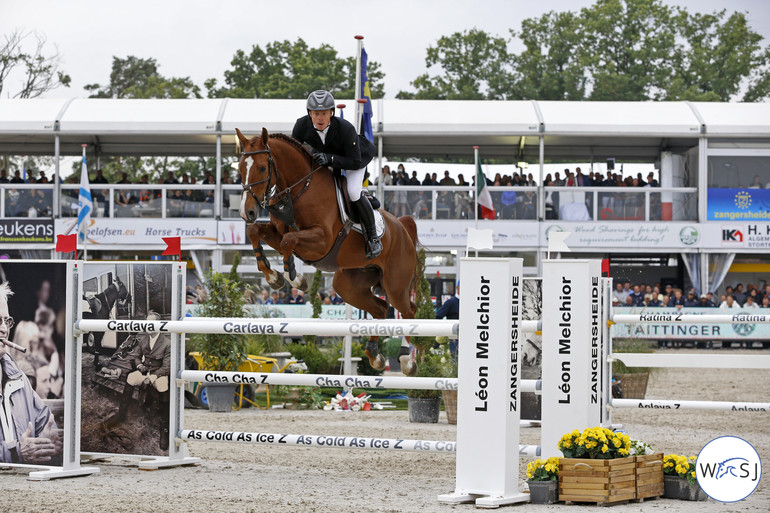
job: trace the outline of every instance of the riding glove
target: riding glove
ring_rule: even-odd
[[[333,154],[319,152],[314,154],[314,158],[319,165],[324,166],[331,165],[333,162]]]

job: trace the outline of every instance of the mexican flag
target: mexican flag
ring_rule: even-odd
[[[496,217],[491,196],[486,184],[486,177],[482,170],[480,158],[477,158],[477,166],[475,182],[476,182],[476,193],[477,203],[481,208],[481,218],[486,219],[495,219]]]

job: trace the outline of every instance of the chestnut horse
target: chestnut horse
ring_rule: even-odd
[[[295,271],[293,255],[322,270],[334,272],[333,287],[346,302],[367,312],[377,319],[385,318],[389,302],[406,319],[414,318],[416,306],[411,297],[416,279],[416,247],[418,242],[416,224],[411,216],[396,217],[384,210],[380,210],[386,228],[381,240],[384,249],[376,259],[365,260],[364,237],[343,224],[337,204],[334,178],[328,168],[317,165],[308,151],[297,141],[282,134],[270,134],[263,128],[261,135],[248,139],[236,128],[236,132],[243,149],[238,167],[243,189],[239,213],[247,224],[247,233],[256,255],[258,267],[272,288],[280,288],[286,279],[293,286],[306,291],[308,287],[306,279]],[[366,352],[371,366],[379,371],[385,369],[385,360],[378,350],[376,336],[367,341]],[[284,257],[284,275],[271,269],[260,242],[265,242]],[[402,358],[402,371],[410,375],[416,373],[416,366],[407,358]],[[256,223],[260,208],[266,208],[270,213],[269,223]],[[387,301],[375,295],[372,290],[384,290]],[[405,344],[399,356],[409,353]]]

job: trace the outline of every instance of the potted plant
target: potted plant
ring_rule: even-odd
[[[249,287],[242,284],[236,271],[239,261],[239,252],[236,256],[230,274],[225,274],[207,270],[204,275],[203,286],[206,291],[206,298],[199,312],[202,317],[221,317],[230,318],[243,316],[246,303],[243,292],[248,292]],[[245,336],[232,334],[196,334],[191,337],[200,349],[202,360],[202,369],[221,371],[237,371],[247,357],[246,346],[247,342]],[[210,384],[205,385],[206,400],[211,411],[231,411],[236,384]]]
[[[696,478],[695,456],[686,457],[681,455],[671,454],[663,456],[664,490],[664,496],[669,498],[693,501],[702,501],[707,499],[707,495],[701,488]]]
[[[559,460],[559,498],[564,501],[606,503],[635,499],[635,468],[634,457],[630,456],[631,440],[626,434],[612,431],[602,427],[586,428],[582,433],[576,429],[562,436],[557,447],[565,456]]]
[[[407,391],[409,417],[410,422],[437,423],[439,418],[441,395],[441,390],[411,390]],[[446,370],[440,359],[444,356],[433,350],[437,343],[435,337],[411,337],[410,341],[416,349],[417,377],[446,377],[442,375]],[[425,249],[420,249],[418,256],[417,269],[418,283],[415,291],[416,295],[417,310],[415,318],[422,319],[435,319],[435,308],[430,297],[430,286],[424,274],[425,256]]]
[[[616,359],[612,364],[613,378],[613,397],[620,398],[642,399],[646,396],[646,391],[652,369],[641,367],[628,367],[620,360]],[[620,339],[613,342],[613,353],[650,353],[654,352],[653,347],[647,342],[642,340],[628,339]]]
[[[558,487],[559,457],[551,457],[546,460],[538,459],[528,463],[526,472],[530,494],[530,502],[540,504],[552,504],[558,501]]]

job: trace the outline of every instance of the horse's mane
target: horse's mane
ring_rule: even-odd
[[[273,133],[269,135],[269,139],[277,139],[285,142],[296,148],[301,154],[303,154],[308,161],[312,160],[312,156],[305,146],[297,140],[285,134],[281,133]]]

